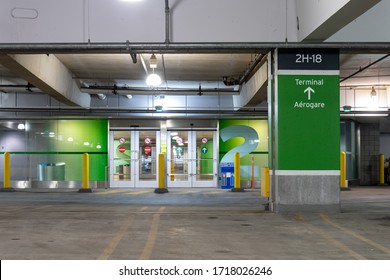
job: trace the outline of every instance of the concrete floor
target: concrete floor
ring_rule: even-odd
[[[0,260],[21,259],[72,259],[83,260],[106,259],[181,259],[185,260],[266,259],[272,260],[283,259],[390,259],[390,187],[356,187],[349,191],[342,192],[342,213],[329,215],[325,214],[309,214],[291,213],[287,215],[278,215],[264,211],[265,200],[259,196],[259,190],[248,190],[243,193],[233,193],[225,190],[207,189],[171,189],[168,194],[156,194],[150,189],[123,189],[97,190],[90,194],[80,194],[73,190],[19,190],[13,193],[0,193]]]

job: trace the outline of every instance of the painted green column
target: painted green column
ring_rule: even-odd
[[[275,69],[274,100],[271,104],[273,113],[271,123],[274,137],[272,145],[274,154],[272,172],[275,177],[271,181],[271,193],[273,210],[277,212],[304,211],[319,211],[336,212],[340,211],[339,191],[340,161],[340,133],[339,92],[339,55],[337,50],[326,49],[280,49],[275,52]]]

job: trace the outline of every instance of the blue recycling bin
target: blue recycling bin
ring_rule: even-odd
[[[221,189],[232,189],[234,186],[234,163],[232,162],[224,162],[220,164],[220,185]]]

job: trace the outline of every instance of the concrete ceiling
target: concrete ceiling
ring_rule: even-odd
[[[166,54],[156,54],[158,61],[156,72],[162,77],[163,83],[156,90],[172,90],[172,95],[176,89],[188,90],[190,95],[199,90],[199,86],[204,90],[216,90],[225,91],[229,94],[237,94],[237,86],[233,86],[248,69],[255,59],[256,53],[183,53],[177,54],[170,53]],[[55,54],[59,61],[70,71],[72,79],[78,84],[82,91],[88,92],[88,87],[125,87],[131,89],[146,89],[138,94],[155,94],[145,83],[147,72],[152,73],[149,65],[150,53],[137,54],[137,63],[133,63],[132,59],[129,54],[85,54],[69,53],[67,54]],[[340,57],[340,70],[341,86],[355,86],[390,85],[390,57],[383,53],[342,53]],[[0,89],[4,92],[12,89],[6,87],[15,85],[22,86],[18,89],[23,91],[23,87],[29,83],[16,73],[9,70],[0,64]],[[232,85],[226,85],[223,78],[232,83]],[[113,93],[110,89],[103,93]],[[89,91],[90,94],[97,93],[97,91]],[[40,90],[33,88],[33,92]]]

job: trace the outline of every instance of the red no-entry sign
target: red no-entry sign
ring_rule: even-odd
[[[151,151],[151,147],[149,146],[145,146],[147,147],[144,147],[145,154],[149,154]]]
[[[119,148],[119,152],[122,153],[123,153],[127,150],[126,149],[124,146],[120,146]]]

